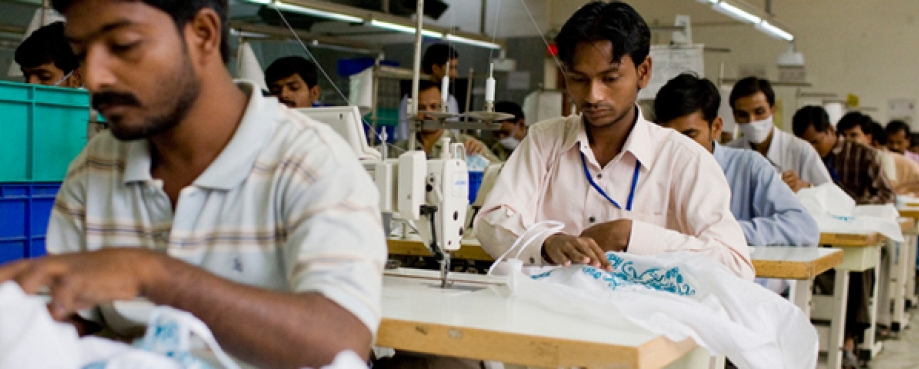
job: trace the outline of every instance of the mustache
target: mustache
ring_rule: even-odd
[[[141,105],[139,100],[133,95],[129,93],[125,93],[108,91],[109,92],[101,92],[92,95],[91,102],[93,109],[100,110],[100,107],[116,105],[133,106],[138,107]]]

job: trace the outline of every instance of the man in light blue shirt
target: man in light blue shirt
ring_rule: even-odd
[[[810,216],[791,190],[782,180],[781,176],[774,166],[760,154],[754,151],[719,146],[714,140],[721,135],[722,121],[717,115],[720,104],[719,91],[711,81],[688,74],[681,74],[670,81],[659,90],[654,104],[657,123],[672,128],[693,139],[711,152],[723,170],[732,190],[731,210],[741,226],[748,244],[754,246],[784,245],[799,246],[813,246],[819,242],[819,231],[815,220]]]

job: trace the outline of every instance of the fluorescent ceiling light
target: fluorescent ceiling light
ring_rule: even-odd
[[[377,27],[411,34],[415,34],[417,28],[398,24],[376,20],[371,20],[370,25]],[[443,37],[443,33],[427,30],[422,30],[422,35],[435,38],[439,38]]]
[[[764,20],[756,24],[755,28],[766,34],[776,38],[791,42],[794,40],[794,36],[790,33],[781,29],[781,28],[775,26]]]
[[[753,24],[757,24],[761,22],[761,18],[760,18],[741,9],[723,1],[716,3],[711,7],[715,10],[723,14],[735,19],[739,21]]]
[[[279,9],[313,16],[352,23],[360,23],[365,22],[363,18],[348,15],[339,13],[331,12],[294,5],[287,4],[280,1],[264,0],[247,0],[252,3],[262,4]]]
[[[499,50],[502,48],[499,44],[491,42],[477,40],[455,35],[449,34],[445,38],[446,41],[450,41],[472,45],[486,48]]]

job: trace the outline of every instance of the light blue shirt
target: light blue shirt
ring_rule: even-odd
[[[787,246],[815,246],[819,240],[819,231],[816,221],[810,216],[791,190],[782,180],[777,170],[759,152],[721,146],[716,143],[714,147],[714,157],[723,170],[732,192],[731,210],[743,230],[747,243],[752,246],[782,245]]]

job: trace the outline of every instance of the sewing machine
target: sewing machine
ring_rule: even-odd
[[[358,108],[353,106],[299,109],[301,113],[329,125],[345,139],[373,178],[380,192],[380,208],[383,213],[398,213],[403,219],[414,223],[422,240],[441,265],[441,287],[447,287],[450,264],[450,252],[460,249],[468,205],[468,172],[463,144],[444,142],[445,149],[440,158],[427,159],[423,151],[411,151],[404,153],[397,159],[388,159],[378,151],[368,146]]]

